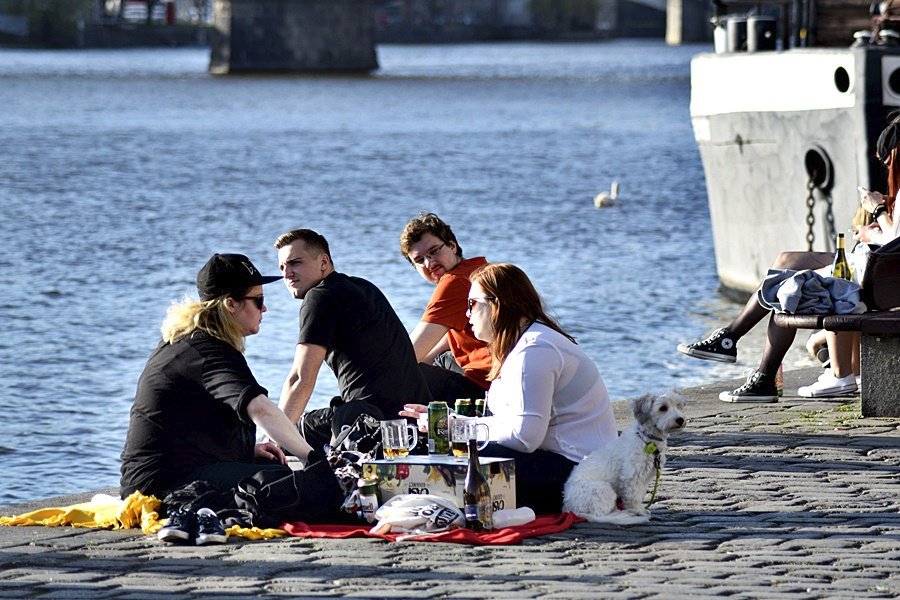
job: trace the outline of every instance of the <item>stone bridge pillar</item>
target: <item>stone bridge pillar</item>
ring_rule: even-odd
[[[670,45],[678,45],[685,43],[712,41],[712,27],[709,21],[712,11],[712,3],[707,0],[667,0],[666,7],[667,18],[666,33],[666,42]]]
[[[375,49],[373,14],[371,0],[214,0],[214,26],[209,71],[214,74],[257,72],[367,72],[378,68]]]

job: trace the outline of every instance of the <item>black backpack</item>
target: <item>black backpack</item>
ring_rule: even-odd
[[[869,311],[882,311],[900,307],[900,236],[890,242],[881,246],[870,253],[861,285],[861,298],[865,303]]]

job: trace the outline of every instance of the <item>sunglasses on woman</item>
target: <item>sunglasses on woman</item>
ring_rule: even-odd
[[[495,297],[491,296],[486,296],[482,298],[467,298],[468,311],[471,313],[476,303],[481,302],[485,302],[495,300]]]
[[[256,306],[258,310],[262,310],[264,305],[264,295],[260,295],[256,296],[247,296],[236,299],[239,300],[252,300]]]

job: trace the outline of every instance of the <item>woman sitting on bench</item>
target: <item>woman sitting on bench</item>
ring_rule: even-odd
[[[878,138],[877,155],[888,169],[888,195],[861,190],[861,205],[872,216],[873,224],[860,226],[853,238],[860,242],[882,244],[897,236],[900,216],[894,214],[895,201],[900,187],[900,160],[897,156],[900,143],[900,117],[895,117]],[[729,402],[776,402],[778,397],[776,386],[776,374],[796,335],[796,329],[777,326],[770,318],[764,352],[758,368],[750,374],[745,384],[730,392],[722,392],[719,399]],[[859,336],[851,332],[838,336],[829,332],[828,342],[831,359],[831,369],[827,371],[813,384],[801,387],[798,393],[803,397],[837,395],[857,392],[859,384],[855,377],[859,372]],[[708,338],[695,343],[678,345],[677,349],[684,354],[697,358],[726,362],[736,362],[738,340],[771,313],[761,305],[755,293],[748,301],[739,315],[727,326],[714,331]],[[826,252],[781,252],[771,269],[816,270],[823,272],[830,269],[834,254]]]
[[[900,236],[900,216],[896,212],[896,199],[900,186],[900,161],[897,144],[900,140],[900,120],[896,119],[880,136],[878,145],[880,158],[885,153],[884,163],[888,169],[888,195],[883,195],[878,192],[861,191],[861,207],[872,215],[872,223],[860,227],[854,235],[854,239],[861,243],[883,245]],[[826,341],[831,359],[830,366],[814,383],[798,388],[798,395],[805,397],[829,397],[856,391],[859,385],[860,361],[860,334],[855,332],[836,332],[826,331]],[[852,389],[846,389],[852,380]]]

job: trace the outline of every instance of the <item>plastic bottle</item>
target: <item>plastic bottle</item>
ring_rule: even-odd
[[[500,528],[517,526],[525,524],[534,520],[536,516],[533,510],[529,507],[520,507],[516,509],[503,509],[493,513],[493,524],[495,528]]]

